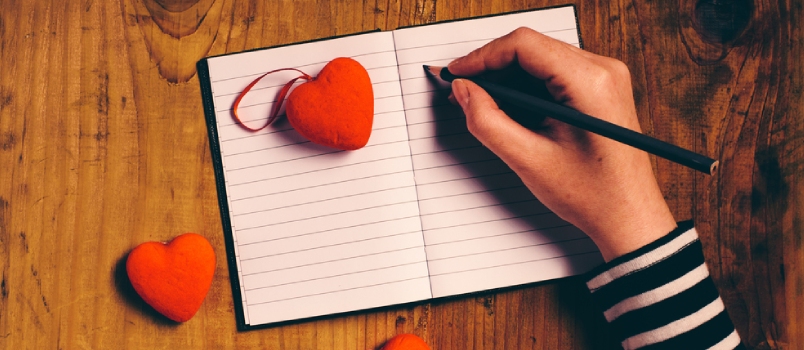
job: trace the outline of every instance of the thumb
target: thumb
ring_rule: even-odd
[[[471,81],[464,79],[457,79],[452,82],[452,88],[454,96],[466,116],[468,129],[480,142],[513,168],[529,163],[534,162],[533,155],[536,147],[547,146],[545,137],[528,130],[513,120],[503,111],[499,107],[487,92]],[[544,150],[538,153],[544,154]]]

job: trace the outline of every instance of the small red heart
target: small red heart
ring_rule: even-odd
[[[216,263],[215,252],[205,237],[192,233],[187,233],[174,238],[170,243],[150,242],[140,244],[129,253],[126,263],[126,270],[133,287],[143,300],[163,315],[177,322],[184,322],[193,317],[200,307],[212,283]]]
[[[371,134],[374,112],[373,88],[368,73],[362,65],[353,59],[340,57],[333,60],[326,65],[314,80],[296,87],[287,98],[286,111],[289,122],[299,133],[314,143],[345,150],[353,150],[365,146]]]
[[[390,339],[382,348],[381,350],[430,350],[429,346],[428,346],[424,340],[414,334],[399,334]]]

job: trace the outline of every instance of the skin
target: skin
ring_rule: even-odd
[[[635,250],[655,240],[676,228],[676,222],[659,188],[647,154],[637,149],[548,118],[538,130],[526,129],[506,115],[482,88],[464,78],[452,82],[452,100],[460,105],[466,115],[468,130],[516,172],[533,194],[557,215],[581,229],[596,243],[606,262]],[[489,71],[496,71],[517,64],[528,73],[544,82],[555,100],[575,109],[641,133],[636,113],[629,70],[621,61],[593,54],[548,37],[527,28],[520,28],[450,63],[448,67],[453,74],[460,76],[473,76]]]

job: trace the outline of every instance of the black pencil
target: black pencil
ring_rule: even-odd
[[[714,173],[718,165],[718,161],[671,144],[619,126],[580,112],[568,107],[541,99],[476,77],[458,77],[449,72],[446,68],[424,65],[424,69],[429,75],[438,77],[445,81],[450,82],[458,78],[470,80],[480,86],[494,98],[511,104],[524,109],[540,113],[552,118],[585,130],[617,141],[710,175]]]

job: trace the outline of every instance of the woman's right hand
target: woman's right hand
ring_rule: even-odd
[[[641,247],[674,230],[676,223],[659,189],[647,154],[643,151],[549,118],[545,120],[544,128],[533,130],[526,129],[506,115],[483,89],[466,79],[457,79],[452,84],[453,96],[465,112],[469,131],[511,167],[539,200],[559,216],[587,233],[598,246],[607,261]],[[545,82],[548,90],[558,102],[582,112],[639,132],[640,130],[633,97],[630,74],[626,66],[618,60],[593,54],[526,28],[521,28],[449,63],[448,69],[457,76],[472,76],[517,64],[528,73]]]

